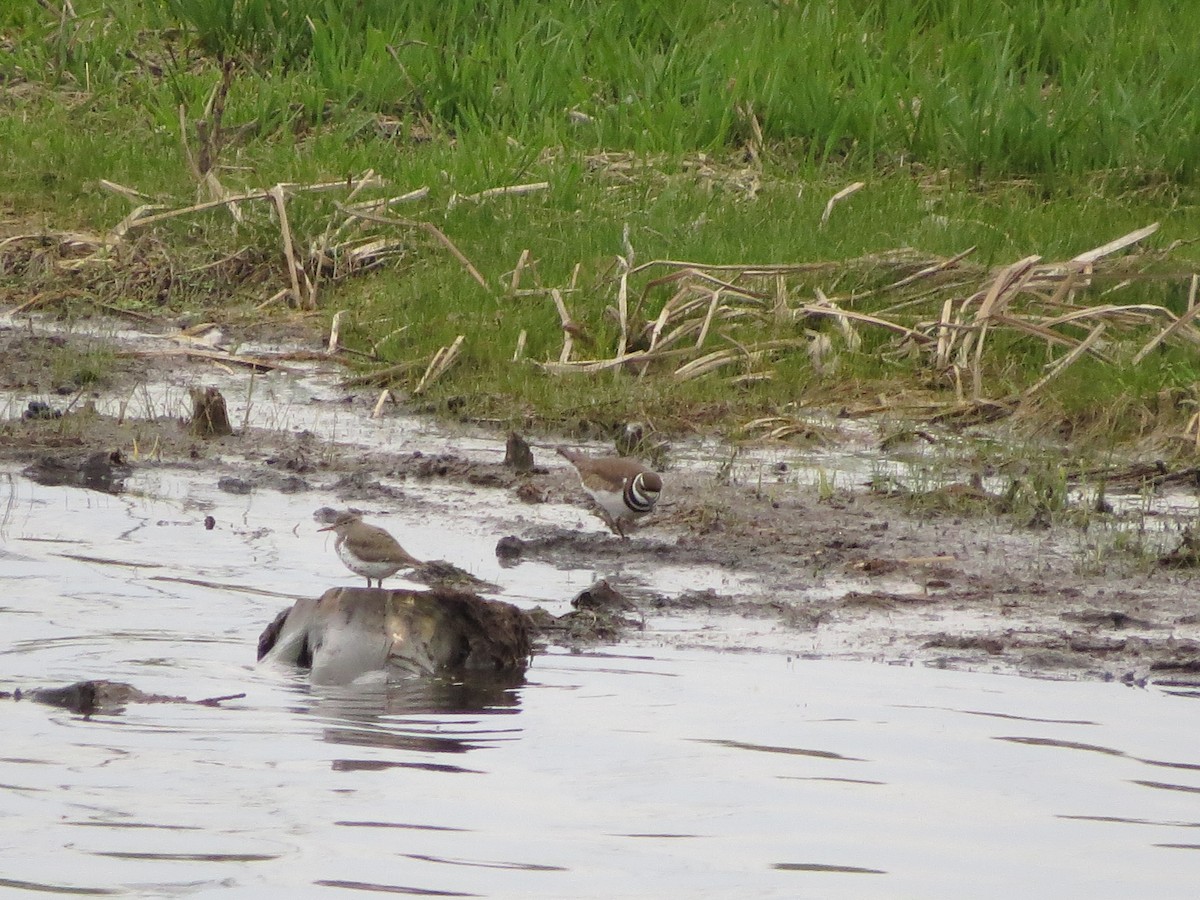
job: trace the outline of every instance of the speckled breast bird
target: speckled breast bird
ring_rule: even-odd
[[[383,579],[391,576],[401,569],[418,567],[423,563],[404,550],[391,534],[382,528],[364,523],[359,513],[343,512],[337,515],[332,524],[318,531],[332,531],[336,532],[335,549],[342,562],[353,572],[366,578],[368,587],[372,587],[372,579],[381,588]]]
[[[622,526],[622,520],[632,520],[651,511],[658,500],[663,486],[661,476],[636,460],[624,457],[591,457],[565,447],[558,447],[557,451],[573,465],[578,473],[583,487],[594,500],[615,532],[623,538],[627,537]]]

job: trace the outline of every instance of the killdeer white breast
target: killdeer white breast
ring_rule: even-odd
[[[318,531],[332,531],[336,532],[335,549],[342,562],[353,572],[366,577],[369,588],[374,580],[381,589],[383,579],[392,575],[403,568],[414,568],[423,564],[402,548],[392,535],[382,528],[364,523],[359,513],[343,512],[337,515],[332,524]]]
[[[660,475],[632,458],[620,457],[591,457],[565,447],[558,447],[557,451],[573,464],[579,475],[582,485],[600,508],[611,527],[623,538],[627,537],[621,524],[622,520],[631,520],[652,511],[662,490],[662,479]]]

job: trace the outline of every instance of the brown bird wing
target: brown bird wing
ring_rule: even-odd
[[[395,539],[392,535],[382,528],[362,524],[360,534],[365,534],[369,529],[370,539],[360,542],[356,541],[353,546],[355,555],[366,562],[404,562],[419,566],[420,561],[407,552]]]

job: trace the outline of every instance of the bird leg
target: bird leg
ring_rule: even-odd
[[[621,526],[619,517],[613,518],[604,508],[597,505],[597,509],[602,519],[610,528],[613,531],[625,540],[629,539]]]

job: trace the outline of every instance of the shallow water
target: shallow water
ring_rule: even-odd
[[[1009,897],[1014,896],[1191,897],[1200,871],[1200,772],[1195,699],[1160,688],[1049,681],[904,666],[800,659],[806,636],[775,637],[781,652],[737,653],[679,647],[689,618],[662,619],[639,640],[587,656],[549,649],[519,685],[426,683],[313,690],[296,674],[252,664],[258,632],[292,596],[311,596],[333,584],[354,584],[311,519],[313,495],[221,494],[211,478],[143,468],[121,496],[38,485],[11,473],[0,477],[0,687],[58,685],[85,678],[123,679],[148,692],[200,698],[247,693],[218,707],[147,703],[89,719],[30,702],[0,701],[0,887],[76,894],[300,896],[377,892],[442,896],[543,897]],[[599,573],[529,564],[503,569],[494,558],[495,522],[483,511],[454,527],[415,528],[401,516],[381,520],[418,556],[443,556],[505,588],[504,599],[558,611]],[[580,509],[547,509],[540,514],[595,526]],[[720,575],[686,570],[667,577],[704,586]],[[707,633],[695,640],[720,647],[723,637]]]

